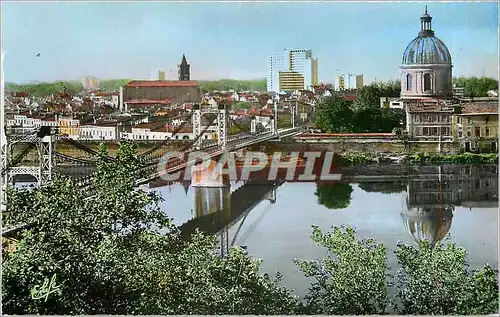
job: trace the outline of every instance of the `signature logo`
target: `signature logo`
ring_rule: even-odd
[[[47,300],[49,295],[56,292],[60,292],[60,287],[56,285],[56,274],[54,274],[51,279],[45,278],[44,282],[42,286],[38,285],[34,286],[31,292],[32,299],[36,300],[39,299],[45,298],[45,303]]]

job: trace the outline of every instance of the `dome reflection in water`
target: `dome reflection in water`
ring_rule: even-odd
[[[406,230],[413,238],[416,241],[426,240],[432,247],[445,238],[451,227],[454,208],[448,206],[443,208],[429,207],[414,207],[404,211],[402,216]]]

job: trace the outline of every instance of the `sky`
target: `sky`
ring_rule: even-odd
[[[314,56],[318,58],[319,80],[332,84],[339,73],[363,74],[365,82],[398,79],[402,55],[409,42],[416,37],[420,29],[420,18],[427,4],[429,14],[433,17],[432,26],[436,34],[448,47],[452,55],[454,76],[486,76],[498,78],[498,2],[468,3],[410,3],[346,3],[264,3],[114,2],[1,2],[2,29],[2,47],[5,52],[4,72],[6,81],[20,83],[35,81],[79,80],[86,76],[95,76],[100,79],[124,78],[141,79],[157,79],[159,69],[166,72],[167,79],[177,79],[177,67],[184,53],[191,66],[191,78],[195,80],[211,80],[224,78],[243,79],[263,78],[267,76],[268,56],[282,52],[286,48],[298,48],[311,49]]]

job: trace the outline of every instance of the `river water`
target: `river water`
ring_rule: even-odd
[[[295,290],[296,294],[303,296],[310,284],[292,261],[296,259],[316,260],[323,258],[325,250],[313,243],[310,237],[312,225],[317,225],[326,232],[331,226],[346,225],[354,226],[359,237],[375,238],[387,247],[389,268],[396,270],[398,266],[394,253],[398,241],[414,244],[416,239],[426,239],[434,244],[448,236],[460,246],[466,248],[471,268],[478,268],[487,262],[498,269],[498,172],[496,166],[478,166],[452,165],[412,168],[395,166],[351,168],[343,171],[342,181],[328,184],[286,182],[282,184],[252,185],[234,182],[229,187],[221,188],[192,187],[187,183],[166,184],[159,180],[149,184],[150,189],[160,192],[165,201],[163,207],[165,211],[183,230],[190,231],[197,227],[209,233],[217,234],[222,242],[221,253],[226,252],[229,245],[243,245],[253,257],[263,259],[261,270],[273,276],[278,270],[283,276],[283,284]]]

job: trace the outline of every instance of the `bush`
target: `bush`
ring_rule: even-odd
[[[314,225],[312,237],[314,241],[327,249],[329,253],[328,257],[324,259],[322,263],[312,261],[296,260],[294,261],[307,276],[315,279],[305,299],[306,303],[303,312],[310,314],[325,314],[329,315],[340,314],[374,314],[383,313],[388,302],[386,278],[387,277],[386,250],[384,246],[371,239],[356,241],[355,230],[351,227],[334,227],[332,232],[324,235],[318,227]]]
[[[11,191],[9,199],[9,215],[5,224],[12,226],[29,222],[36,225],[22,233],[16,252],[3,254],[2,273],[2,311],[8,314],[137,314],[145,315],[180,314],[292,314],[296,311],[297,301],[290,291],[259,273],[260,262],[250,258],[242,249],[232,249],[224,259],[214,254],[215,238],[198,233],[185,242],[179,230],[160,208],[158,196],[135,188],[133,171],[141,166],[132,144],[122,143],[118,151],[116,161],[108,162],[104,159],[106,152],[102,147],[93,182],[96,192],[91,198],[70,179],[55,176],[52,185],[31,191]],[[55,276],[58,290],[41,299],[33,298],[31,290]]]
[[[423,164],[444,163],[467,164],[498,164],[498,154],[494,153],[486,154],[479,154],[471,153],[465,152],[467,153],[463,153],[452,155],[444,155],[429,153],[418,153],[414,155],[405,157],[405,161],[408,163],[413,164]]]
[[[448,240],[446,244],[440,243],[433,248],[427,241],[421,241],[418,248],[412,246],[400,244],[395,252],[402,267],[398,276],[398,286],[399,292],[398,296],[401,300],[403,307],[399,309],[401,314],[446,315],[452,314],[469,315],[490,314],[498,311],[498,283],[496,274],[490,266],[486,265],[479,271],[469,272],[465,250],[457,247]]]

